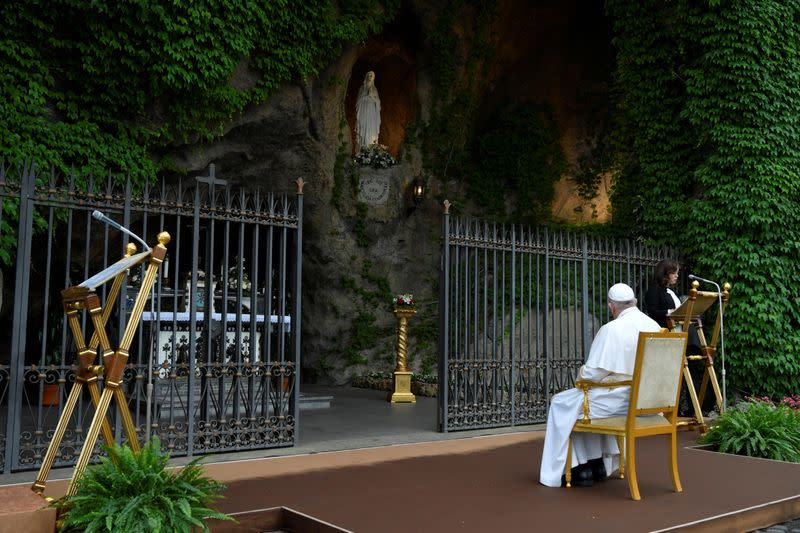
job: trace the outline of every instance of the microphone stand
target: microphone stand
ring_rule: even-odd
[[[144,250],[150,251],[151,247],[140,237],[128,229],[107,216],[99,210],[94,210],[91,216],[96,219],[121,231],[133,238],[143,245]]]
[[[145,438],[146,442],[150,441],[151,435],[152,413],[151,415],[152,405],[152,399],[154,386],[153,383],[153,362],[154,338],[157,339],[157,333],[154,333],[154,321],[157,329],[160,319],[155,317],[154,308],[154,304],[156,293],[155,285],[151,288],[150,317],[150,337],[147,370],[146,399],[146,421]],[[160,313],[160,303],[159,305],[159,315]]]
[[[719,310],[720,330],[720,345],[721,365],[722,387],[723,405],[721,409],[723,413],[727,405],[726,388],[726,372],[724,352],[724,328],[722,300],[722,295],[720,285],[713,281],[690,274],[688,277],[696,280],[705,282],[714,285],[717,291],[718,306]]]

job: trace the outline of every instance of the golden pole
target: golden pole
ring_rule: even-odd
[[[396,367],[393,373],[393,391],[389,396],[388,401],[392,403],[415,403],[416,399],[414,395],[411,391],[411,378],[413,373],[407,369],[407,334],[408,320],[417,312],[412,306],[399,306],[394,309],[394,313],[398,320],[397,335],[396,362]]]
[[[58,447],[65,433],[69,420],[82,391],[82,382],[76,380],[69,395],[65,406],[64,413],[68,413],[68,416],[62,416],[59,421],[54,434],[49,444],[37,477],[31,488],[36,493],[41,494],[45,491],[47,477],[56,457]]]
[[[107,387],[103,391],[85,440],[68,487],[67,496],[73,496],[77,489],[77,481],[88,464],[101,427],[100,421],[104,419],[112,397],[112,392],[111,388]]]

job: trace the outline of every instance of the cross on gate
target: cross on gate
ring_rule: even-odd
[[[227,185],[227,180],[218,179],[215,175],[215,164],[211,163],[209,166],[209,176],[205,176],[203,177],[199,176],[195,177],[197,182],[204,183],[208,185],[209,189],[213,191],[214,186],[218,185],[223,186]]]

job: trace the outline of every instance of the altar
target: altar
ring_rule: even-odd
[[[194,336],[196,344],[196,358],[205,361],[226,363],[237,360],[237,348],[240,349],[240,361],[244,363],[252,363],[274,359],[273,355],[289,341],[284,338],[282,344],[279,336],[289,335],[291,331],[291,316],[270,315],[245,313],[244,314],[211,312],[207,318],[204,312],[198,310],[195,314],[195,323]],[[141,319],[144,329],[145,335],[150,335],[153,353],[153,364],[158,366],[188,362],[190,346],[191,312],[155,311],[144,311]],[[205,346],[206,338],[210,339],[210,350]],[[204,335],[208,327],[209,336]],[[151,324],[148,332],[147,323]]]

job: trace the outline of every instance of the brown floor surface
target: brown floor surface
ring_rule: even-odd
[[[543,433],[539,431],[346,451],[207,464],[207,473],[229,485],[225,497],[217,507],[224,512],[238,512],[280,506],[285,506],[358,533],[493,532],[554,531],[652,531],[669,528],[787,499],[796,507],[800,492],[800,464],[761,460],[692,448],[697,433],[679,433],[679,470],[684,492],[673,493],[667,467],[667,440],[661,436],[637,440],[637,470],[642,501],[631,501],[626,480],[613,479],[589,488],[557,489],[540,486],[538,479]],[[48,494],[56,496],[65,489],[66,482],[48,484]],[[744,528],[728,526],[727,531],[738,531]],[[785,515],[771,522],[789,519]],[[710,531],[722,531],[718,525]]]
[[[52,533],[54,529],[56,510],[48,507],[44,499],[30,490],[28,486],[0,486],[0,533]]]
[[[590,488],[554,489],[537,484],[543,432],[534,432],[451,441],[208,465],[209,472],[229,485],[225,500],[218,506],[225,512],[236,512],[284,505],[356,532],[453,532],[580,531],[655,531],[800,495],[800,466],[691,449],[696,433],[680,434],[679,466],[684,493],[673,493],[667,467],[665,438],[647,438],[637,442],[637,468],[642,501],[631,501],[626,480],[613,479]]]

